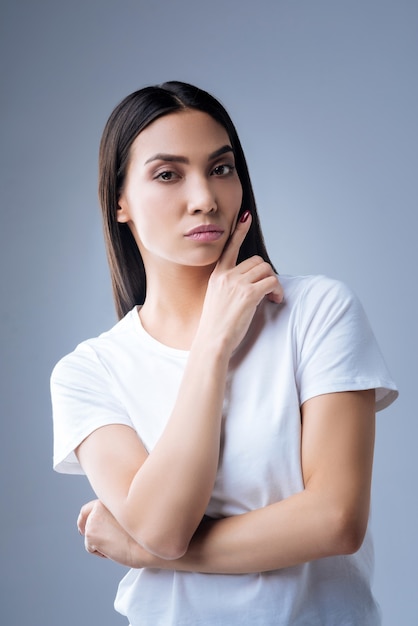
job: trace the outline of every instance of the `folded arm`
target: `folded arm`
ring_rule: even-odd
[[[189,545],[187,552],[181,558],[169,561],[152,555],[127,534],[123,543],[115,528],[110,522],[104,509],[99,523],[92,517],[92,532],[88,527],[89,513],[83,510],[79,520],[80,529],[86,533],[86,546],[132,567],[151,567],[212,573],[246,573],[278,569],[329,556],[355,552],[361,545],[368,522],[374,441],[374,390],[322,395],[309,400],[302,406],[302,432],[301,461],[305,487],[303,491],[281,501],[248,513],[219,520],[206,520],[201,523]],[[120,544],[126,547],[123,555],[119,549]]]

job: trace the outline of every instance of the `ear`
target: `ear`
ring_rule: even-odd
[[[128,206],[128,204],[126,200],[122,195],[118,203],[117,215],[116,216],[117,222],[122,223],[126,223],[130,220],[130,216]]]

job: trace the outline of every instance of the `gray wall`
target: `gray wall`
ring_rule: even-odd
[[[376,542],[375,591],[383,608],[385,626],[418,624],[416,601],[417,528],[416,447],[418,430],[412,387],[416,384],[417,320],[417,114],[418,4],[412,0],[259,0],[142,2],[138,0],[3,0],[0,11],[2,88],[1,101],[1,356],[0,549],[1,553],[0,622],[6,626],[124,625],[111,606],[122,567],[86,555],[75,525],[78,508],[92,494],[84,478],[55,475],[51,469],[52,438],[48,378],[54,363],[78,342],[111,326],[114,316],[96,198],[97,148],[104,122],[114,105],[135,88],[173,78],[195,82],[220,97],[236,122],[248,158],[269,248],[281,273],[325,273],[344,280],[360,295],[401,393],[399,402],[379,416],[374,481],[373,524]]]

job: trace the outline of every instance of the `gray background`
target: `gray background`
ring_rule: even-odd
[[[416,443],[418,436],[413,390],[416,384],[417,318],[416,276],[417,148],[417,114],[418,4],[412,0],[297,0],[144,2],[137,0],[3,0],[1,7],[1,290],[1,441],[0,464],[1,487],[0,548],[1,554],[0,623],[5,626],[124,625],[111,606],[122,567],[86,555],[74,524],[80,505],[92,495],[84,478],[56,475],[51,471],[52,437],[48,377],[55,362],[82,340],[108,328],[115,320],[103,247],[96,191],[98,141],[106,118],[118,101],[136,88],[173,78],[197,83],[221,98],[235,120],[248,158],[270,253],[281,273],[323,273],[343,279],[359,294],[402,395],[396,404],[379,416],[374,481],[373,523],[376,547],[375,591],[383,609],[385,626],[417,625],[417,548]]]

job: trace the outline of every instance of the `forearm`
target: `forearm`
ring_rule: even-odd
[[[137,567],[147,566],[184,571],[195,571],[203,573],[240,574],[274,570],[293,566],[313,560],[330,556],[354,552],[361,544],[362,534],[324,498],[318,494],[304,491],[282,501],[254,511],[237,516],[215,520],[204,520],[195,534],[186,553],[182,558],[172,561],[156,559],[150,554],[144,559],[144,552],[138,553]]]
[[[222,411],[228,360],[221,351],[210,350],[206,341],[204,345],[196,343],[190,354],[175,406],[164,431],[156,445],[131,482],[123,508],[124,514],[121,520],[127,531],[148,550],[169,559],[184,552],[203,515],[212,491],[218,464]]]
[[[333,499],[317,492],[306,490],[280,502],[237,516],[215,520],[204,518],[193,538],[185,555],[175,560],[164,559],[149,552],[122,529],[110,513],[99,502],[95,503],[92,515],[90,512],[93,502],[83,507],[79,520],[79,529],[85,536],[89,551],[99,553],[130,567],[138,568],[142,567],[221,574],[242,574],[273,570],[289,567],[320,558],[353,552],[360,546],[367,523],[351,519],[335,506]]]
[[[335,521],[325,507],[322,512],[314,495],[304,492],[277,504],[239,516],[228,518],[202,526],[180,566],[209,573],[238,574],[274,570],[292,566],[346,551],[339,539]]]
[[[277,569],[327,555],[325,546],[320,550],[317,545],[318,539],[314,530],[315,525],[319,528],[330,527],[321,520],[315,521],[315,512],[309,516],[310,523],[303,522],[308,519],[305,498],[298,495],[283,502],[249,513],[219,520],[204,519],[194,536],[187,552],[182,558],[174,560],[165,560],[148,552],[120,527],[109,511],[98,501],[85,505],[80,515],[78,524],[80,532],[85,535],[86,549],[91,553],[103,555],[124,565],[136,568],[146,567],[184,571],[197,571],[202,573],[239,574]]]
[[[354,552],[360,547],[366,530],[369,512],[371,476],[374,441],[374,390],[323,395],[312,399],[303,406],[302,469],[305,487],[302,491],[271,505],[238,516],[212,521],[202,521],[183,558],[171,561],[155,558],[147,553],[133,557],[138,567],[152,567],[225,574],[259,572],[288,567],[323,557]]]
[[[242,515],[201,525],[183,559],[173,564],[175,568],[218,573],[244,573],[282,568],[329,556],[354,552],[361,546],[368,523],[374,438],[374,390],[350,392],[320,396],[309,401],[303,406],[302,468],[305,490],[268,506]]]

